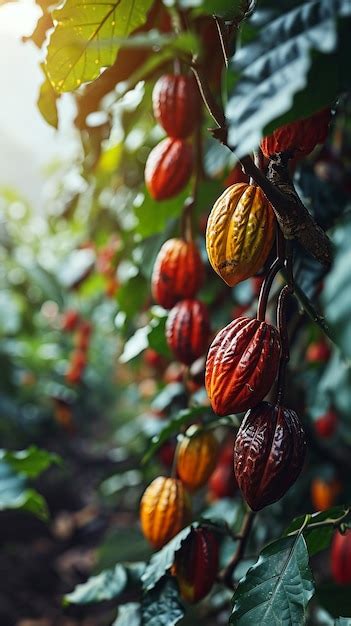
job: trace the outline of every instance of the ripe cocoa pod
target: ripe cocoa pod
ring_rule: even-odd
[[[187,430],[184,437],[178,445],[177,456],[177,468],[178,476],[189,491],[197,490],[206,483],[215,467],[218,453],[218,443],[216,438],[212,432],[204,430],[196,425],[192,425]]]
[[[145,180],[146,186],[152,198],[158,201],[164,200],[177,195],[185,186],[189,180],[192,172],[193,158],[191,146],[183,140],[170,138],[166,138],[157,145],[150,153],[147,160],[145,168]]]
[[[329,409],[325,414],[317,418],[314,423],[315,429],[317,433],[321,438],[325,438],[332,437],[335,433],[338,426],[338,417],[336,413],[333,409]]]
[[[140,517],[143,534],[156,549],[160,548],[169,541],[188,523],[190,515],[190,500],[180,480],[164,477],[157,477],[147,488],[142,497],[140,505]]]
[[[288,151],[292,153],[295,157],[307,155],[314,149],[317,144],[324,143],[326,139],[331,118],[331,110],[328,108],[322,110],[307,118],[298,120],[287,124],[277,129],[270,135],[261,141],[261,148],[264,155],[268,158],[276,153]]]
[[[154,116],[157,121],[164,129],[169,137],[178,138],[185,138],[193,132],[199,119],[200,109],[200,96],[198,87],[195,79],[193,75],[174,75],[168,74],[160,77],[156,83],[153,90],[152,99]]]
[[[331,552],[331,570],[334,581],[341,585],[351,584],[351,531],[349,528],[344,535],[337,531],[336,531],[332,541]]]
[[[212,501],[223,498],[230,498],[234,496],[238,489],[238,485],[233,471],[232,462],[230,465],[222,463],[219,463],[211,475],[208,484],[209,488],[208,495],[210,501]]]
[[[302,468],[305,456],[306,446],[304,431],[297,415],[293,410],[263,402],[256,407],[247,412],[241,425],[236,438],[234,450],[234,469],[237,481],[244,498],[252,509],[257,511],[280,499],[295,482]]]
[[[323,339],[315,342],[310,343],[306,351],[305,357],[307,362],[312,364],[316,363],[320,364],[321,363],[325,363],[330,359],[331,351],[327,343]]]
[[[205,382],[208,395],[214,412],[221,416],[244,411],[258,404],[265,396],[271,388],[277,373],[281,351],[281,344],[278,330],[267,322],[241,317],[234,320],[217,334],[209,349],[207,357]]]
[[[189,365],[205,352],[208,344],[210,331],[209,318],[207,308],[202,302],[194,299],[187,299],[179,302],[170,311],[166,324],[166,337],[168,345],[180,362]]]
[[[219,547],[218,540],[214,532],[206,528],[198,528],[192,530],[190,534],[177,554],[173,572],[177,578],[181,595],[184,600],[190,603],[195,603],[199,601],[207,595],[211,589],[215,581],[219,565]]]
[[[272,207],[259,187],[242,183],[237,183],[226,189],[216,202],[213,207],[208,220],[206,232],[206,244],[209,260],[213,268],[226,283],[231,287],[257,273],[264,264],[272,247],[275,235],[275,217]]]
[[[155,301],[166,309],[170,309],[180,300],[194,297],[201,286],[204,278],[204,266],[197,248],[193,242],[188,242],[181,239],[173,238],[166,241],[161,248],[157,256],[153,270],[151,283],[152,289],[152,294]]]
[[[316,511],[322,511],[326,510],[330,508],[334,505],[341,490],[340,482],[334,479],[329,481],[317,478],[312,481],[311,488],[311,498],[313,506]]]

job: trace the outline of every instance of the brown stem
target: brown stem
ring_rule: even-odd
[[[280,334],[282,347],[282,353],[279,365],[277,388],[277,397],[276,404],[280,405],[282,401],[284,390],[285,377],[287,365],[290,357],[289,348],[289,339],[288,335],[286,315],[288,298],[291,296],[292,290],[290,286],[286,284],[281,291],[279,296],[277,308],[277,326]]]
[[[268,300],[270,291],[274,278],[281,268],[281,260],[278,258],[276,258],[269,269],[267,274],[261,287],[258,303],[257,312],[257,319],[260,321],[264,321],[265,319]]]
[[[242,559],[244,555],[249,536],[256,513],[250,509],[245,515],[238,537],[238,545],[232,558],[222,572],[218,575],[218,580],[223,583],[229,588],[234,589],[232,578],[236,567]]]
[[[214,20],[215,20],[218,32],[222,50],[225,64],[226,68],[228,68],[229,56],[229,48],[228,33],[225,22],[220,18],[214,15]]]

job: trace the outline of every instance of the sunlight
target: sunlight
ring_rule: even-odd
[[[6,32],[20,37],[31,33],[41,12],[40,8],[31,0],[20,0],[20,1],[2,5],[0,5],[0,32]],[[1,39],[0,41],[0,48],[1,46]]]

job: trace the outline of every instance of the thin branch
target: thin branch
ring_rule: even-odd
[[[236,551],[224,570],[218,575],[218,580],[223,583],[229,588],[234,589],[235,587],[232,580],[235,569],[238,564],[243,558],[250,533],[256,513],[250,509],[245,515],[238,537],[238,545]]]

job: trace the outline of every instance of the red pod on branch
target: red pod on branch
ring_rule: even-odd
[[[261,148],[264,155],[268,158],[276,153],[289,151],[293,153],[295,157],[307,155],[314,149],[317,144],[324,143],[326,139],[331,118],[331,110],[328,108],[322,110],[307,118],[296,121],[285,125],[277,129],[270,135],[261,141]]]
[[[214,532],[206,528],[198,528],[192,530],[191,534],[184,543],[177,555],[173,571],[177,578],[182,598],[189,603],[195,603],[199,601],[207,595],[211,589],[215,581],[219,565],[219,547],[218,540]]]
[[[185,138],[193,132],[199,120],[200,108],[200,96],[198,87],[195,79],[193,75],[176,75],[168,74],[160,77],[154,87],[152,98],[154,116],[157,121],[164,129],[169,137],[178,138]]]
[[[293,410],[265,402],[263,402],[256,407],[247,412],[236,437],[234,452],[234,469],[237,481],[244,498],[252,509],[256,511],[280,499],[295,482],[303,466],[306,448],[305,434],[297,414]]]
[[[205,353],[209,341],[210,329],[209,317],[207,307],[200,301],[193,299],[189,299],[181,301],[172,308],[168,316],[166,324],[166,337],[168,345],[180,362],[189,365],[199,357]]]
[[[171,308],[180,300],[194,297],[201,286],[204,278],[204,266],[197,248],[193,242],[188,242],[182,239],[172,238],[165,242],[158,253],[153,270],[152,279],[152,295],[156,302],[167,309]]]
[[[234,320],[218,333],[211,345],[207,357],[205,382],[208,395],[214,412],[221,416],[244,411],[256,405],[263,399],[270,389],[276,377],[281,353],[281,344],[278,330],[267,322],[241,317]]]
[[[145,168],[145,180],[146,186],[150,194],[155,200],[160,201],[176,196],[185,186],[189,180],[192,173],[193,161],[193,155],[191,146],[181,139],[166,138],[151,150],[148,157]]]
[[[326,413],[321,416],[317,418],[314,424],[316,432],[321,438],[325,438],[332,437],[335,433],[337,429],[338,425],[338,416],[333,409],[329,409]]]
[[[334,579],[338,584],[345,585],[351,583],[351,531],[349,528],[344,535],[337,531],[334,536],[331,548],[331,571]]]

